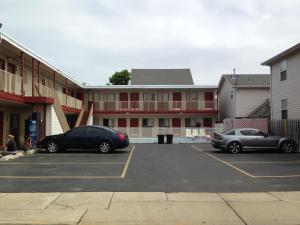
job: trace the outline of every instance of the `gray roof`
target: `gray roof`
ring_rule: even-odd
[[[279,60],[283,59],[289,56],[290,55],[291,55],[300,51],[300,43],[299,43],[295,45],[290,48],[267,60],[260,65],[270,65],[278,61]]]
[[[190,69],[132,69],[131,72],[131,85],[192,85],[194,84]]]
[[[225,74],[227,75],[222,75],[222,79],[223,78],[227,80],[234,86],[236,85],[242,87],[269,87],[270,85],[270,75],[268,74],[236,74],[234,77],[234,74]],[[235,77],[236,75],[237,79],[236,81]]]

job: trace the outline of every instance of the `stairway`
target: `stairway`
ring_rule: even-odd
[[[69,124],[68,123],[64,112],[59,99],[57,95],[56,91],[52,86],[52,96],[54,100],[54,104],[53,104],[55,112],[56,112],[58,119],[63,130],[63,132],[70,130]]]
[[[90,121],[93,114],[93,104],[91,104],[89,111],[85,111],[85,107],[83,104],[80,114],[78,116],[75,126],[76,127],[85,125],[89,125],[89,121]]]

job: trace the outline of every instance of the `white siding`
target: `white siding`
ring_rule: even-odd
[[[233,118],[234,116],[235,101],[234,90],[232,87],[232,85],[225,79],[224,83],[220,91],[219,96],[219,102],[220,120],[222,121],[227,118]],[[231,93],[233,90],[233,98],[231,98]]]
[[[63,130],[61,126],[55,111],[53,106],[52,105],[48,105],[46,109],[46,136],[51,135],[53,135],[63,133]]]
[[[269,98],[270,98],[270,89],[268,88],[238,88],[237,90],[236,111],[236,117],[246,117],[255,109]]]
[[[276,63],[271,66],[271,83],[272,91],[271,95],[272,119],[281,119],[281,99],[287,99],[288,111],[288,119],[300,119],[300,97],[299,99],[300,93],[300,51],[299,53],[288,58],[287,59],[287,80],[283,81],[280,81],[280,75],[281,61]]]

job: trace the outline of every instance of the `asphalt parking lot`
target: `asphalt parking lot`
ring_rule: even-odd
[[[190,192],[245,192],[268,191],[285,191],[300,190],[300,154],[284,154],[274,151],[260,151],[246,152],[236,155],[226,154],[214,149],[209,145],[195,144],[186,144],[162,145],[152,144],[134,144],[125,149],[109,154],[99,154],[95,152],[70,152],[53,154],[41,153],[27,156],[6,162],[0,162],[0,192],[62,192],[85,191],[117,191],[121,192],[134,191]]]

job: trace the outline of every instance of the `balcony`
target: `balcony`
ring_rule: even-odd
[[[52,91],[53,84],[50,80],[43,78],[43,79],[36,80],[38,79],[34,79],[34,86],[35,84],[34,92],[33,96],[39,96],[44,97],[53,98]],[[67,95],[61,92],[56,90],[57,95],[61,104],[61,105],[78,109],[81,109],[83,104],[81,100],[75,98],[69,95]]]
[[[164,112],[208,112],[217,111],[217,101],[103,101],[96,101],[95,104],[95,111],[104,112],[121,112],[144,113],[151,112],[155,113]]]
[[[0,70],[0,91],[3,91],[12,94],[18,95],[22,95],[22,77],[19,76],[8,72],[3,70]]]

